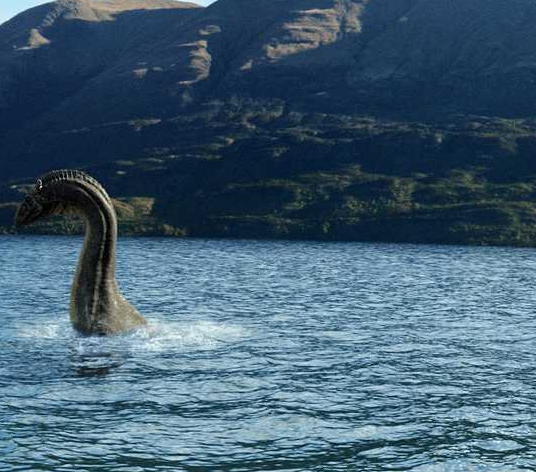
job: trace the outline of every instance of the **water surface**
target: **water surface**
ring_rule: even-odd
[[[536,250],[397,245],[149,239],[122,239],[119,244],[118,277],[125,294],[151,322],[148,329],[112,338],[83,338],[72,331],[68,318],[69,292],[81,238],[1,237],[0,244],[0,471],[138,472],[145,471],[415,471],[419,472],[488,471],[506,472],[536,469],[536,423],[532,417],[536,407]]]

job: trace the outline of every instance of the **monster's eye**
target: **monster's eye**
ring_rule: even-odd
[[[41,179],[37,179],[36,185],[35,188],[38,192],[39,191],[43,188],[43,183]]]

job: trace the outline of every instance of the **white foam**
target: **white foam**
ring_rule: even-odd
[[[237,341],[245,336],[245,330],[241,327],[207,321],[199,321],[192,323],[185,323],[157,322],[151,323],[146,327],[128,335],[135,345],[136,349],[143,349],[147,351],[160,351],[170,349],[190,350],[191,349],[214,349],[225,343]]]
[[[37,326],[25,326],[20,331],[20,337],[41,340],[55,340],[69,344],[81,355],[96,355],[100,352],[146,352],[174,350],[210,350],[215,349],[224,344],[238,341],[246,335],[245,328],[211,321],[178,322],[150,321],[148,326],[123,335],[104,337],[84,337],[77,334],[72,328],[68,321]]]
[[[20,336],[24,338],[31,338],[52,340],[55,339],[63,339],[74,338],[75,334],[69,324],[64,323],[49,323],[51,324],[43,325],[27,326],[21,329]]]

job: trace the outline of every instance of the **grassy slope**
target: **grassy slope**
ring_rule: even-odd
[[[536,162],[532,157],[536,150],[536,125],[530,121],[464,117],[434,124],[377,121],[366,117],[301,113],[288,111],[280,102],[248,102],[211,103],[200,112],[167,122],[151,123],[133,123],[105,132],[112,147],[103,152],[102,164],[84,165],[90,158],[82,153],[76,166],[86,168],[103,182],[116,198],[122,234],[157,234],[226,237],[283,238],[485,244],[536,245]],[[12,232],[13,202],[20,200],[24,185],[23,180],[0,185],[0,231]],[[78,232],[81,224],[62,220],[50,222],[31,231],[55,233]],[[133,149],[124,146],[125,140],[133,141],[132,135],[145,146]],[[63,142],[61,147],[80,146],[80,141]],[[109,155],[115,155],[117,160],[109,163]]]

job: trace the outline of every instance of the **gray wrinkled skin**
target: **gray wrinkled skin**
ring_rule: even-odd
[[[47,216],[74,213],[83,215],[86,222],[86,232],[83,246],[71,292],[70,317],[75,330],[87,335],[108,335],[126,332],[147,324],[146,320],[122,295],[115,277],[115,252],[117,237],[117,223],[116,214],[110,198],[102,186],[94,179],[82,172],[71,170],[61,170],[51,172],[38,179],[36,187],[19,206],[16,216],[16,225],[25,226]]]

